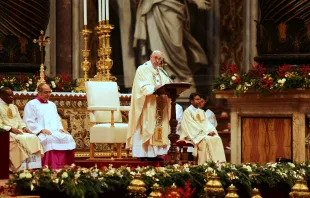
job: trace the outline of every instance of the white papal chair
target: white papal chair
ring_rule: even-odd
[[[90,159],[94,159],[94,143],[117,143],[117,157],[121,159],[121,149],[122,143],[126,143],[126,137],[128,125],[127,123],[122,123],[122,116],[120,111],[129,111],[131,106],[120,106],[120,101],[119,96],[118,87],[116,82],[102,82],[90,81],[86,83],[86,92],[88,105],[88,109],[90,117]]]

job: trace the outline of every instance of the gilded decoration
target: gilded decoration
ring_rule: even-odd
[[[76,143],[76,148],[75,157],[89,158],[89,138],[90,140],[89,131],[89,117],[87,109],[87,101],[85,93],[67,93],[63,92],[61,93],[52,93],[50,100],[54,102],[56,105],[64,127],[66,129],[71,133]],[[22,116],[24,108],[27,102],[32,99],[36,97],[36,92],[15,92],[14,94],[15,102]],[[95,144],[95,157],[112,157],[116,156],[116,146],[113,144]],[[130,105],[131,94],[120,94],[120,100],[121,106]],[[122,112],[123,122],[128,122],[128,112]],[[122,151],[122,156],[130,156],[131,154],[126,151]]]

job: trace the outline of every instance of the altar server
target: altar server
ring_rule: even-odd
[[[53,169],[57,169],[61,168],[65,165],[71,165],[74,161],[74,150],[76,146],[75,142],[72,136],[66,131],[64,129],[57,111],[56,105],[49,100],[51,94],[51,90],[48,84],[43,83],[38,86],[38,96],[34,99],[28,102],[25,107],[24,111],[24,115],[23,119],[31,130],[38,136],[42,145],[44,149],[44,156],[42,160],[42,165],[45,166],[52,167]]]

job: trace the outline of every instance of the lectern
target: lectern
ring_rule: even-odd
[[[164,85],[155,91],[154,94],[161,95],[167,95],[171,100],[171,115],[169,123],[170,125],[170,134],[168,135],[171,145],[168,152],[168,158],[167,163],[172,164],[179,163],[179,159],[177,156],[178,152],[176,143],[179,138],[179,136],[176,132],[176,127],[178,123],[176,119],[176,110],[175,108],[176,104],[176,100],[182,92],[190,88],[192,84],[188,83],[169,83]]]
[[[1,155],[0,172],[0,179],[9,179],[9,162],[10,164],[9,157],[9,149],[10,139],[9,133],[11,132],[8,132],[2,129],[0,129],[0,147]]]

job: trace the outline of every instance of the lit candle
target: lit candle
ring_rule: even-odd
[[[106,0],[106,20],[109,21],[109,0]]]
[[[84,25],[87,25],[87,0],[84,0]]]
[[[98,0],[98,21],[100,22],[102,20],[101,15],[101,2],[102,4],[101,0]]]
[[[106,20],[105,15],[105,8],[106,10],[105,5],[105,0],[101,0],[103,1],[102,4],[102,20],[105,21]]]

